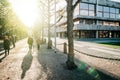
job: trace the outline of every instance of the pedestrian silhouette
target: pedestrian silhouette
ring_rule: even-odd
[[[15,47],[15,36],[13,35],[11,36],[11,40],[13,47],[14,49]]]
[[[10,40],[8,36],[6,34],[4,37],[4,44],[3,44],[5,52],[5,56],[7,56],[7,53],[9,56],[10,44]]]
[[[37,47],[38,51],[40,48],[40,41],[39,37],[36,38]]]
[[[27,42],[29,46],[29,50],[31,50],[33,46],[33,39],[30,35],[28,38],[28,41]]]

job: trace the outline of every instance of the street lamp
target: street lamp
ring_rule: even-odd
[[[55,7],[55,21],[54,32],[55,44],[54,42],[55,46],[55,54],[56,52],[56,0],[54,0],[55,5],[54,9]]]

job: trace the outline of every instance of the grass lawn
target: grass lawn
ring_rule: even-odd
[[[120,48],[120,42],[108,42],[104,43],[98,43],[104,46],[106,46],[114,48]]]

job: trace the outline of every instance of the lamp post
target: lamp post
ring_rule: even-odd
[[[55,15],[55,23],[54,28],[54,32],[55,44],[54,42],[55,46],[55,54],[56,52],[56,0],[54,0],[55,5],[54,9],[55,7],[55,13],[54,11]]]

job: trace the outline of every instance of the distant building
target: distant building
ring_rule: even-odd
[[[74,13],[74,26],[73,31],[74,29],[73,35],[74,33],[74,38],[80,39],[81,38],[120,38],[120,4],[119,2],[115,2],[108,0],[81,0],[81,1],[76,7]],[[57,28],[57,36],[60,37],[66,37],[67,35],[67,29],[66,24],[67,26],[66,22],[67,18],[66,16],[66,12],[64,12],[64,16],[63,21],[62,19],[60,23],[59,21],[59,24]],[[61,15],[60,12],[59,15]],[[75,1],[77,0],[73,0]]]

